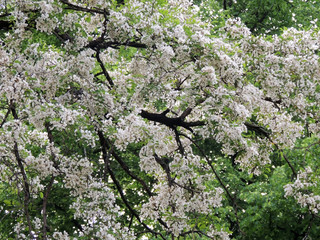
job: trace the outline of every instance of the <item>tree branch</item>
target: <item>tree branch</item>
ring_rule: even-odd
[[[28,180],[23,164],[23,160],[19,154],[18,145],[16,141],[14,144],[14,154],[18,164],[18,166],[22,175],[23,179],[24,200],[24,210],[28,226],[29,230],[29,234],[32,239],[33,237],[32,225],[31,222],[29,212],[30,191]]]
[[[169,111],[169,109],[168,109],[162,113],[159,114],[155,113],[151,113],[147,111],[142,110],[140,114],[141,117],[147,119],[151,121],[157,122],[165,125],[172,129],[174,129],[178,126],[184,127],[186,129],[192,132],[194,131],[190,127],[197,126],[201,126],[205,125],[205,121],[185,122],[185,120],[186,116],[190,114],[192,109],[191,108],[187,108],[181,115],[180,117],[172,118],[166,116],[166,115]]]
[[[102,61],[100,57],[100,50],[97,50],[96,54],[96,58],[99,63],[104,75],[109,83],[111,89],[114,85],[113,81],[106,69],[103,62]]]
[[[132,178],[139,182],[143,187],[146,192],[147,192],[148,196],[152,196],[154,195],[151,191],[149,187],[147,185],[145,181],[144,181],[133,173],[126,164],[121,158],[115,151],[114,149],[110,147],[110,143],[107,138],[106,141],[106,146],[109,150],[109,151],[115,159],[120,165],[125,172]],[[98,133],[101,134],[102,134],[102,132]]]
[[[79,11],[91,13],[104,14],[105,14],[105,10],[104,10],[97,8],[87,8],[75,5],[69,2],[69,0],[60,0],[60,2],[67,5],[68,6],[67,10],[68,9]],[[108,15],[110,14],[108,13],[107,13]]]
[[[47,238],[47,231],[48,227],[47,220],[47,204],[49,195],[55,179],[55,177],[53,174],[50,179],[49,183],[46,188],[44,192],[42,207],[43,223],[43,229],[42,231],[43,235],[43,239],[46,240]],[[45,124],[46,131],[47,131],[50,144],[53,144],[53,137],[52,132],[50,128],[50,124],[51,123],[47,122]],[[51,153],[52,159],[54,163],[54,165],[58,165],[55,163],[55,159],[56,157],[54,153]]]
[[[157,236],[159,235],[161,238],[165,240],[164,236],[160,233],[154,231],[141,220],[139,215],[138,214],[130,205],[124,194],[123,190],[118,180],[117,180],[115,175],[110,167],[110,163],[108,158],[107,149],[108,144],[101,131],[98,131],[98,133],[100,144],[102,148],[102,152],[104,161],[106,161],[107,165],[107,170],[118,191],[120,195],[121,199],[133,216],[138,220],[140,224],[142,224],[147,231]]]
[[[271,133],[272,132],[263,127],[253,123],[247,121],[243,124],[247,127],[247,129],[256,133],[259,135],[262,135],[266,137],[269,137]]]
[[[110,47],[115,49],[119,49],[120,46],[132,47],[137,48],[147,48],[147,45],[142,43],[130,41],[127,41],[123,43],[116,41],[104,41],[103,37],[99,37],[101,38],[98,38],[89,42],[89,44],[85,47],[88,47],[95,50],[99,50],[106,49]]]
[[[160,158],[157,154],[154,154],[154,157],[156,161],[162,168],[166,173],[167,175],[168,185],[171,186],[172,186],[173,180],[171,176],[171,172],[169,164],[170,164],[171,160],[165,157]]]
[[[8,117],[10,113],[11,109],[9,108],[6,113],[0,125],[0,128],[2,128]]]

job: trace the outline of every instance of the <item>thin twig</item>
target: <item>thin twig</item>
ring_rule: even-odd
[[[7,111],[7,112],[4,117],[0,125],[0,128],[2,128],[7,119],[8,115],[9,116],[11,108],[10,110],[10,107]]]

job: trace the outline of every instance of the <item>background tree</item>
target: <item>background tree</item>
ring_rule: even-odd
[[[235,1],[231,0],[224,0],[212,1],[205,1],[205,5],[210,5],[215,6],[218,1],[219,7],[224,9],[226,15],[234,17],[239,17],[251,31],[253,34],[278,34],[285,28],[293,27],[298,28],[307,28],[315,25],[319,26],[318,20],[320,5],[319,1],[284,0],[269,0],[265,1],[257,0],[239,0]]]

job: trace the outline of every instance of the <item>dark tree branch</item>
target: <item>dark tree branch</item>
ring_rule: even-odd
[[[130,205],[128,201],[118,180],[117,180],[115,175],[110,167],[110,164],[107,151],[108,147],[107,141],[106,140],[101,131],[98,131],[98,133],[100,144],[102,148],[102,153],[104,161],[106,161],[107,165],[107,170],[118,191],[120,195],[121,199],[126,206],[127,208],[130,212],[147,231],[157,236],[159,235],[161,238],[165,240],[165,237],[160,233],[153,230],[148,226],[141,220],[139,215]]]
[[[0,125],[0,128],[2,128],[8,117],[10,113],[11,109],[9,108],[6,113]]]
[[[227,10],[227,0],[223,0],[223,9],[226,10]]]
[[[0,15],[0,18],[10,16],[11,14],[6,12],[6,13]]]
[[[104,10],[97,8],[87,8],[75,5],[71,3],[67,0],[60,0],[60,2],[67,5],[68,6],[67,9],[79,11],[84,12],[100,14],[105,14],[105,10]],[[109,13],[108,14],[109,16]]]
[[[175,139],[177,143],[179,152],[182,154],[180,155],[184,155],[184,148],[179,136],[179,132],[178,132],[177,128],[174,128],[175,135]]]
[[[202,155],[206,160],[212,171],[216,177],[221,186],[222,186],[230,199],[234,202],[234,198],[230,193],[226,186],[222,181],[220,177],[212,165],[212,160],[209,159],[202,149],[193,139],[186,135],[182,133],[179,133],[179,135],[183,136],[190,140],[197,148],[201,153]]]
[[[123,170],[132,178],[139,182],[141,184],[148,195],[148,196],[152,196],[154,195],[148,186],[145,181],[144,181],[133,173],[122,159],[116,152],[111,145],[110,141],[106,138],[104,136],[102,132],[98,130],[98,134],[99,138],[103,139],[106,147],[107,148],[109,153],[111,153],[111,154],[120,165]],[[101,151],[101,149],[98,150]]]
[[[205,121],[185,122],[185,117],[190,114],[192,109],[191,108],[187,108],[181,115],[180,117],[172,118],[166,116],[166,115],[169,111],[169,109],[168,109],[162,113],[159,114],[155,113],[151,113],[147,111],[142,110],[140,114],[141,117],[147,119],[151,121],[157,122],[165,125],[172,129],[174,129],[179,126],[180,126],[192,132],[194,131],[190,128],[196,126],[201,126],[205,125]]]
[[[148,186],[145,181],[144,181],[133,173],[132,172],[126,164],[122,159],[115,151],[114,149],[110,147],[111,145],[107,138],[106,141],[106,145],[109,150],[109,151],[115,159],[120,165],[125,172],[132,178],[139,182],[143,187],[146,192],[147,192],[148,196],[152,196],[154,195]],[[101,132],[100,134],[102,134]]]
[[[279,104],[283,103],[282,102],[281,99],[277,100],[273,100],[272,98],[268,97],[264,98],[265,101],[272,102],[277,109],[280,110]]]
[[[48,227],[47,220],[47,204],[50,192],[52,188],[55,178],[56,177],[52,175],[50,179],[49,183],[45,189],[43,199],[42,207],[43,223],[43,229],[42,231],[43,235],[43,239],[46,240],[47,238],[47,231]],[[50,144],[53,144],[54,140],[53,141],[53,136],[52,132],[50,128],[50,124],[51,123],[47,122],[45,124],[46,131],[47,131]],[[54,153],[51,153],[52,159],[54,163],[54,165],[58,165],[57,164],[55,161],[56,156],[55,155]]]
[[[100,37],[100,38],[90,41],[88,45],[85,47],[88,47],[95,50],[101,50],[109,48],[119,49],[120,46],[132,47],[137,48],[147,48],[147,45],[142,43],[135,42],[129,41],[123,43],[115,41],[104,41],[103,37]]]
[[[175,138],[178,148],[179,152],[183,155],[184,155],[184,148],[179,136],[179,132],[177,128],[179,126],[183,127],[193,133],[193,131],[191,127],[196,126],[202,126],[206,123],[202,121],[188,122],[185,121],[185,118],[191,113],[192,109],[188,107],[179,117],[171,118],[166,116],[166,114],[171,111],[168,109],[159,114],[155,113],[151,113],[143,110],[141,111],[140,116],[147,119],[151,121],[157,122],[165,125],[173,130],[175,134]]]
[[[304,236],[302,240],[306,240],[309,239],[310,230],[311,230],[315,217],[315,214],[312,213],[312,216],[310,220],[307,228],[303,234]]]
[[[182,237],[183,237],[187,235],[193,234],[195,233],[199,235],[199,237],[204,236],[210,239],[217,239],[214,237],[212,237],[199,230],[192,230],[190,231],[184,232],[178,235]]]
[[[18,120],[19,118],[16,111],[14,102],[12,101],[14,100],[11,100],[10,105],[10,109],[13,116],[15,120]]]
[[[157,154],[154,154],[154,157],[156,161],[162,168],[166,173],[167,175],[168,185],[171,186],[172,186],[173,180],[171,176],[171,172],[169,164],[170,164],[171,160],[165,157],[160,158]]]
[[[267,11],[265,11],[259,18],[259,12],[256,13],[256,17],[257,19],[252,27],[250,27],[251,32],[254,32],[255,28],[265,20],[270,12],[271,11],[273,10],[274,4],[274,2],[271,7],[271,10]]]
[[[113,81],[106,69],[103,62],[102,61],[100,57],[100,50],[97,50],[96,54],[96,58],[99,63],[104,75],[106,78],[110,86],[111,89],[114,85]]]
[[[266,134],[267,139],[274,145],[279,152],[281,152],[283,157],[289,166],[293,174],[293,177],[297,178],[295,177],[297,177],[297,173],[294,168],[293,166],[283,151],[283,149],[279,149],[281,148],[277,145],[279,144],[274,143],[268,134],[267,136]]]
[[[3,30],[7,31],[11,29],[12,29],[13,25],[14,24],[10,21],[0,20],[0,30]]]
[[[54,30],[53,33],[61,42],[65,42],[68,41],[72,42],[74,39],[67,33],[61,33],[59,29],[58,28]]]
[[[262,135],[266,137],[269,137],[271,133],[271,131],[269,131],[265,128],[256,124],[246,121],[244,124],[247,128],[247,129],[256,133],[259,135]]]
[[[289,166],[292,172],[294,177],[296,178],[297,177],[297,173],[294,168],[290,161],[289,160],[286,155],[281,148],[280,151],[281,152],[283,157]],[[279,149],[278,145],[275,144],[276,148]]]
[[[196,189],[191,188],[192,186],[191,187],[185,186],[180,184],[175,181],[173,181],[173,185],[174,184],[180,187],[181,188],[182,188],[192,193],[192,197],[194,194],[195,193],[201,194],[201,191]],[[189,182],[191,182],[190,180],[189,178]]]
[[[20,172],[22,174],[23,180],[24,201],[24,210],[27,222],[28,223],[29,233],[30,236],[33,236],[32,226],[29,213],[30,192],[30,190],[28,180],[23,164],[24,160],[21,157],[19,153],[17,141],[14,144],[14,154],[17,161]]]
[[[43,237],[42,235],[43,239],[44,240],[48,239],[47,238],[47,231],[48,227],[47,220],[47,204],[49,196],[49,194],[53,185],[55,177],[53,176],[51,176],[48,186],[45,189],[43,199],[42,207],[43,223],[43,231],[42,229]]]
[[[275,146],[277,150],[281,152],[283,157],[291,169],[294,177],[297,177],[297,174],[293,166],[290,162],[286,155],[285,154],[282,149],[280,149],[278,145],[272,141],[272,140],[270,137],[271,133],[272,132],[263,127],[249,122],[245,122],[244,124],[247,128],[247,129],[255,132],[258,134],[263,135]]]

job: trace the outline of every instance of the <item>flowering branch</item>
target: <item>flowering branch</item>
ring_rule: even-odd
[[[164,236],[160,233],[156,232],[153,230],[141,220],[139,215],[138,214],[130,205],[127,199],[124,194],[123,190],[118,180],[117,180],[115,175],[110,167],[110,163],[107,152],[108,146],[107,141],[104,137],[102,132],[100,131],[98,131],[98,133],[100,144],[102,148],[103,160],[105,161],[107,168],[108,173],[109,173],[112,180],[116,186],[117,189],[123,202],[134,217],[151,233],[157,236],[158,235],[163,239],[165,240]]]

